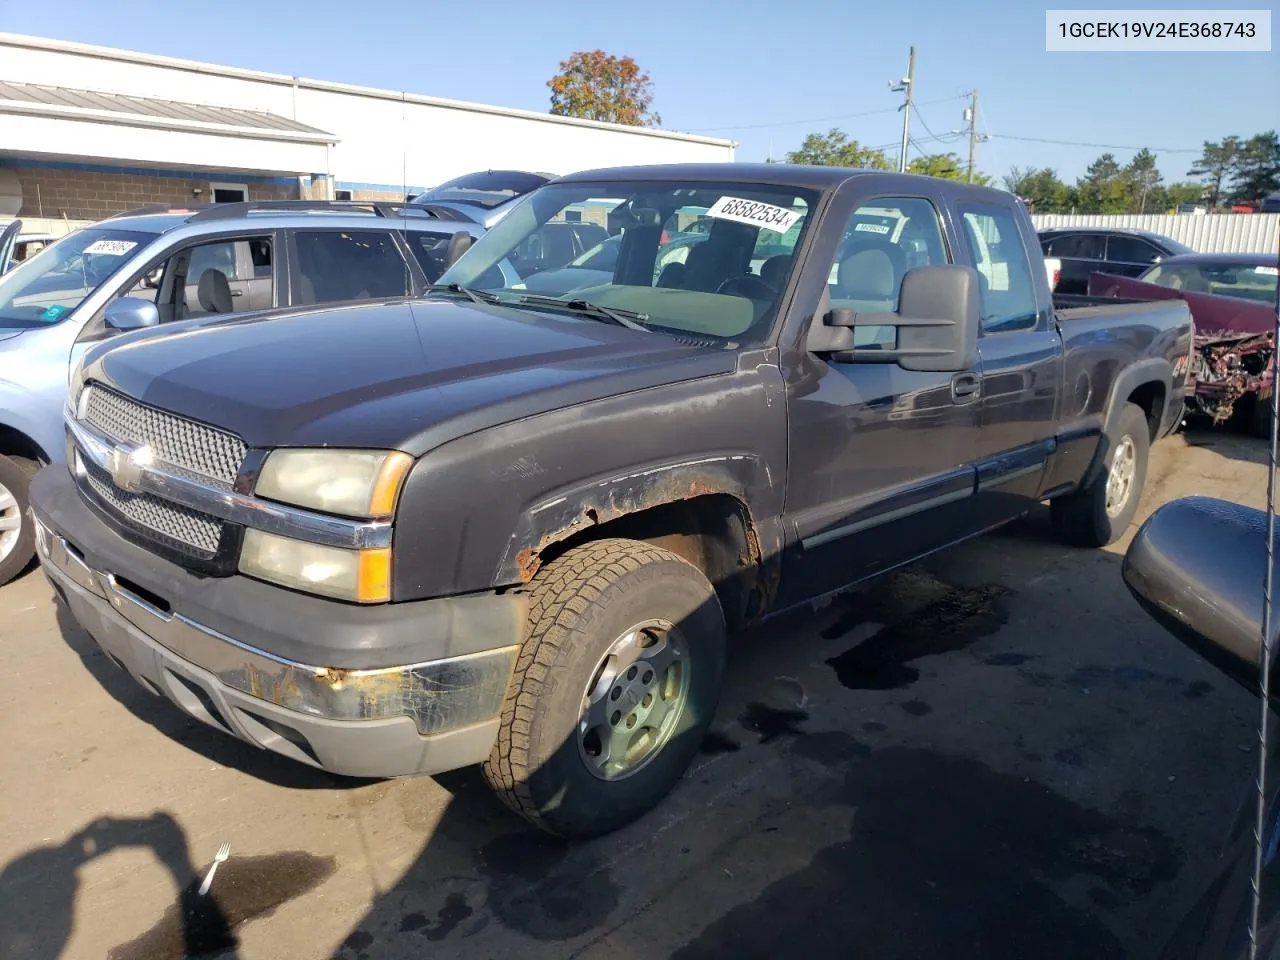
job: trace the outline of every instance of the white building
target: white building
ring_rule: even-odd
[[[459,175],[483,169],[518,169],[561,174],[587,168],[637,163],[732,161],[735,146],[731,141],[577,119],[281,75],[0,32],[0,216],[92,220],[147,203],[185,203],[247,199],[398,199]]]

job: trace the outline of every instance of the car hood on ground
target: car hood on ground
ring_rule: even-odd
[[[665,334],[636,331],[567,315],[432,299],[391,302],[233,320],[199,321],[135,336],[87,358],[84,378],[101,382],[148,404],[234,432],[253,447],[312,446],[395,448],[417,455],[448,440],[499,423],[616,394],[731,371],[735,358],[729,350],[683,343]]]

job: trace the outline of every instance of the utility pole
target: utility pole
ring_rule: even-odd
[[[978,97],[978,92],[975,90],[970,93],[970,105],[966,111],[966,118],[969,123],[969,141],[967,175],[967,182],[972,183],[973,179],[975,163],[975,155],[977,140],[977,130],[976,126]]]
[[[909,50],[909,62],[907,76],[898,82],[890,81],[889,85],[891,92],[904,92],[904,104],[899,108],[903,113],[903,124],[900,151],[898,165],[898,172],[905,173],[907,165],[907,154],[911,108],[913,95],[913,81],[915,56],[914,45]]]

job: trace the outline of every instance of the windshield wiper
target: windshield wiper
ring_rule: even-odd
[[[648,332],[652,332],[642,321],[650,319],[648,314],[630,310],[606,307],[581,299],[563,299],[549,296],[533,295],[523,295],[518,302],[536,306],[548,306],[566,309],[582,315],[632,329]]]
[[[432,284],[427,287],[425,293],[427,294],[444,292],[464,296],[477,304],[495,304],[501,302],[497,296],[489,293],[475,290],[455,283],[447,284]]]

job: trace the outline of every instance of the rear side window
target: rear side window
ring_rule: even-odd
[[[406,236],[410,249],[421,267],[429,283],[434,284],[447,268],[449,248],[454,234],[422,231],[409,231]]]
[[[1053,239],[1047,252],[1054,257],[1093,260],[1103,260],[1105,255],[1105,238],[1094,234],[1077,234]]]
[[[1009,212],[997,207],[981,207],[961,205],[962,220],[980,278],[983,329],[989,333],[1009,332],[1034,327],[1037,321],[1037,305],[1034,286],[1025,248],[1015,220]]]
[[[1154,246],[1142,239],[1125,236],[1113,236],[1108,239],[1107,252],[1108,261],[1142,264],[1151,264],[1160,256],[1160,252]]]
[[[292,303],[302,305],[404,296],[411,292],[410,271],[390,233],[379,231],[300,231],[296,234],[297,262],[297,281]]]

